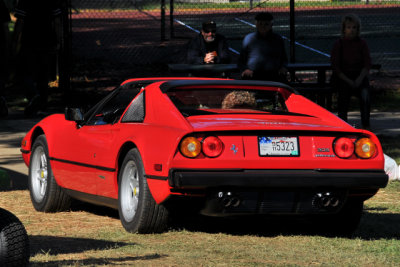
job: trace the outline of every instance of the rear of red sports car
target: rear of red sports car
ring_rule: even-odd
[[[211,83],[203,82],[181,82],[164,83],[161,87],[192,127],[193,132],[184,136],[180,142],[179,147],[169,166],[169,182],[171,194],[178,195],[204,197],[205,203],[202,212],[209,215],[276,214],[297,215],[319,215],[343,230],[353,230],[357,224],[362,210],[363,202],[387,184],[387,176],[383,170],[384,165],[383,154],[379,141],[373,133],[355,129],[332,114],[283,85],[262,86],[256,82],[238,82],[235,86],[223,81]]]
[[[384,156],[379,140],[372,132],[354,128],[331,113],[305,98],[289,87],[279,83],[255,81],[241,81],[214,79],[175,78],[151,78],[128,80],[82,116],[80,109],[67,109],[65,116],[58,114],[44,119],[29,132],[22,142],[23,157],[29,168],[29,185],[32,201],[36,210],[48,212],[67,209],[70,197],[118,209],[123,226],[127,231],[140,233],[159,232],[166,229],[169,213],[194,202],[201,213],[214,216],[259,215],[289,215],[310,217],[331,232],[350,233],[357,227],[363,210],[363,202],[387,184],[388,178],[384,171]]]

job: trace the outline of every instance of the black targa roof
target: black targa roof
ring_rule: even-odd
[[[254,86],[275,87],[284,88],[298,95],[298,92],[291,87],[285,84],[277,82],[267,81],[242,80],[227,80],[229,79],[223,80],[224,79],[218,80],[211,79],[209,80],[188,80],[179,80],[167,81],[160,86],[161,92],[165,93],[173,89],[178,87],[191,86],[214,86],[212,85],[219,86]]]

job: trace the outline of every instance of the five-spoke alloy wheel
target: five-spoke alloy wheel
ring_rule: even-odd
[[[157,204],[150,193],[144,171],[142,160],[139,152],[136,148],[132,148],[126,155],[122,164],[119,175],[119,190],[118,209],[121,222],[125,229],[130,232],[143,233],[147,233],[162,232],[167,227],[168,210],[162,205]]]
[[[50,162],[47,142],[44,135],[39,135],[33,143],[29,167],[29,179],[28,184],[32,203],[36,210],[46,212],[52,212],[65,210],[69,208],[71,201],[70,197],[64,193],[57,183],[53,175]]]

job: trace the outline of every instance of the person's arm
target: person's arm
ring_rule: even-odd
[[[194,38],[196,39],[192,39],[188,44],[187,55],[187,63],[190,64],[203,64],[204,62],[204,56],[202,55],[200,46],[198,40],[198,38]]]
[[[369,48],[366,42],[364,40],[362,44],[362,48],[363,56],[364,66],[360,73],[360,74],[354,82],[355,83],[355,87],[359,87],[362,83],[365,78],[369,75],[369,71],[371,67],[371,60]]]
[[[365,68],[363,68],[360,73],[360,74],[356,79],[355,81],[354,79],[354,87],[356,88],[360,86],[365,78],[369,75],[369,69]]]
[[[354,87],[354,81],[346,76],[342,71],[340,67],[341,65],[341,51],[340,53],[341,45],[341,41],[339,40],[337,40],[334,45],[331,52],[331,60],[332,70],[336,77],[341,80],[348,84],[349,86]]]
[[[284,75],[286,75],[288,71],[287,68],[288,60],[286,52],[284,43],[283,38],[280,37],[281,57],[280,55],[281,61],[281,62],[279,70],[279,74]]]
[[[241,73],[241,77],[244,78],[251,78],[253,75],[253,70],[250,69],[248,65],[249,52],[248,49],[248,36],[246,36],[243,41],[241,50],[238,61],[238,67]]]
[[[247,64],[248,57],[248,53],[246,50],[242,50],[239,57],[239,61],[238,66],[241,72],[241,77],[244,78],[252,78],[254,73],[254,71],[249,68]]]
[[[227,41],[225,37],[221,36],[221,38],[219,41],[218,47],[219,47],[218,55],[215,59],[215,63],[230,63],[231,59],[230,57],[229,46]]]

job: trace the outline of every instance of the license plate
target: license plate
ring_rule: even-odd
[[[300,156],[298,142],[298,137],[268,137],[263,136],[259,137],[258,136],[259,152],[260,157],[261,156]]]

